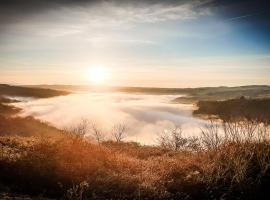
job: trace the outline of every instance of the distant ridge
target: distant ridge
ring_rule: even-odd
[[[226,86],[208,87],[186,88],[169,88],[147,87],[142,87],[120,86],[102,86],[80,85],[65,85],[57,84],[49,85],[43,84],[41,85],[24,85],[24,87],[42,88],[49,89],[57,90],[72,91],[85,91],[85,90],[105,92],[111,91],[124,92],[129,92],[150,93],[155,93],[160,94],[158,93],[171,94],[180,94],[194,92],[198,91],[215,90],[234,90],[247,89],[251,89],[258,90],[256,89],[270,90],[270,86],[268,85],[254,85],[236,86],[232,87]]]
[[[57,90],[46,88],[29,87],[21,86],[17,86],[4,84],[0,84],[0,96],[17,96],[26,97],[45,98],[57,96],[70,94],[68,93],[70,92]]]

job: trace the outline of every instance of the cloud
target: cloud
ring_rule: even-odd
[[[57,0],[51,1],[36,1],[30,0],[22,4],[17,1],[10,0],[12,1],[5,4],[4,2],[0,8],[1,18],[0,23],[3,28],[5,24],[7,29],[7,27],[15,25],[18,27],[33,28],[40,29],[43,31],[42,26],[53,28],[55,27],[55,32],[60,31],[60,34],[54,33],[57,35],[62,35],[61,33],[66,32],[66,34],[73,34],[74,32],[83,31],[90,28],[105,28],[119,27],[124,28],[123,26],[129,27],[134,24],[149,23],[155,23],[174,20],[178,20],[182,21],[186,20],[195,19],[200,16],[210,15],[211,11],[207,8],[203,8],[200,6],[209,1],[202,0],[192,1],[108,1],[61,1]],[[60,30],[66,28],[66,31]]]
[[[173,21],[176,22],[183,22],[187,20],[194,20],[201,16],[207,16],[212,14],[210,9],[201,6],[210,0],[206,0],[188,1],[91,1],[64,1],[60,0],[48,1],[39,0],[39,1],[30,0],[22,4],[18,1],[12,0],[4,3],[0,6],[0,42],[1,44],[0,51],[2,50],[10,55],[9,51],[22,51],[23,53],[11,55],[23,55],[28,54],[25,52],[31,52],[31,58],[39,50],[47,53],[50,52],[55,52],[60,54],[65,51],[71,46],[85,52],[96,51],[96,48],[113,48],[113,49],[131,46],[151,46],[163,43],[165,37],[169,37],[172,33],[179,37],[190,37],[193,35],[183,29],[179,31],[169,28],[158,26],[162,24]],[[148,27],[152,27],[150,31]]]
[[[185,20],[194,19],[200,16],[212,14],[209,9],[198,9],[197,6],[199,1],[194,1],[192,2],[188,2],[177,5],[173,4],[165,5],[161,3],[151,4],[135,4],[131,6],[120,6],[113,4],[107,3],[109,4],[104,4],[97,10],[101,10],[105,9],[109,15],[103,15],[105,20],[106,17],[112,19],[112,24],[117,23],[121,24],[130,23],[153,23],[166,21],[177,20]],[[95,16],[100,17],[98,12]]]
[[[115,93],[111,94],[80,93],[71,95],[47,99],[41,99],[24,102],[16,103],[16,105],[24,109],[22,116],[31,115],[39,119],[46,121],[60,128],[67,127],[78,124],[82,117],[95,122],[109,135],[112,126],[116,123],[125,123],[129,127],[128,140],[135,140],[147,144],[154,144],[157,134],[165,129],[172,128],[174,124],[179,125],[181,124],[186,134],[195,134],[199,131],[199,127],[204,123],[203,121],[192,117],[192,105],[170,104],[169,101],[177,96],[171,95],[135,95]]]
[[[28,0],[23,3],[19,0],[5,0],[1,2],[1,7],[0,7],[2,19],[1,20],[2,22],[7,21],[7,23],[11,22],[15,22],[20,20],[24,17],[31,17],[35,15],[47,13],[49,11],[60,11],[64,9],[68,10],[75,10],[88,11],[88,13],[95,14],[102,16],[109,14],[113,17],[119,17],[126,16],[125,18],[121,18],[121,20],[136,21],[146,21],[150,22],[163,20],[170,19],[177,19],[181,18],[186,19],[198,14],[203,14],[204,12],[201,6],[210,0],[204,0],[188,1],[184,0],[172,1],[165,1],[159,0],[153,1],[137,1],[127,0],[123,1],[113,0],[75,0],[52,0],[48,1],[44,0]],[[194,8],[199,12],[195,13],[193,10]]]

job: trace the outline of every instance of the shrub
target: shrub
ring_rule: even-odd
[[[144,146],[136,143],[118,142],[108,141],[97,144],[86,138],[64,131],[57,137],[48,138],[42,137],[27,138],[11,136],[1,137],[0,178],[2,184],[9,186],[11,190],[26,194],[47,196],[53,198],[76,199],[199,199],[252,199],[269,197],[270,195],[267,189],[270,183],[269,177],[270,173],[270,154],[269,131],[268,125],[258,124],[250,124],[246,120],[232,124],[211,124],[203,128],[204,132],[201,137],[197,137],[196,141],[201,147],[194,149],[188,146],[192,138],[185,138],[179,133],[176,142],[186,139],[180,146],[173,145],[166,148],[155,146]],[[225,134],[225,130],[233,128],[230,132]],[[250,131],[249,135],[245,131]]]

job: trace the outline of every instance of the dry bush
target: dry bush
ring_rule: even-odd
[[[73,138],[74,137],[78,139],[87,139],[94,140],[100,145],[104,140],[105,142],[105,136],[104,132],[101,127],[97,125],[97,123],[87,120],[89,119],[82,118],[80,122],[78,124],[72,125],[74,126],[64,128],[63,132],[62,132],[63,134]]]
[[[248,197],[252,199],[256,199],[261,195],[270,195],[265,188],[270,185],[269,178],[270,151],[269,153],[270,148],[269,143],[251,144],[253,143],[238,144],[234,143],[229,145],[225,145],[221,147],[218,153],[212,154],[213,155],[211,159],[209,158],[205,165],[204,172],[203,180],[209,185],[216,188],[217,195],[221,195],[228,194],[236,196],[241,199],[241,198]],[[221,192],[220,188],[226,188],[226,191]]]
[[[145,146],[134,143],[116,142],[110,141],[102,142],[98,145],[77,134],[67,134],[63,132],[62,136],[57,138],[48,138],[44,137],[32,138],[33,141],[26,141],[16,137],[5,137],[0,139],[2,148],[0,160],[0,181],[19,192],[37,195],[41,194],[54,198],[77,199],[199,199],[229,199],[249,197],[255,199],[254,195],[270,195],[265,188],[269,187],[270,160],[269,127],[262,124],[257,125],[242,123],[238,125],[230,124],[230,137],[225,135],[221,125],[217,129],[217,124],[211,124],[203,128],[204,132],[201,137],[193,139],[201,146],[195,150],[189,147],[191,138],[184,138],[179,130],[173,132],[166,149],[155,146]],[[250,131],[250,135],[245,133],[245,140],[232,134],[240,134],[246,129]],[[84,128],[78,128],[79,133],[84,133]]]
[[[251,142],[255,140],[258,135],[258,133],[257,132],[260,127],[260,123],[254,121],[242,119],[243,120],[227,121],[223,121],[223,123],[222,123],[225,136],[225,139],[228,141],[232,142],[239,143],[247,141]]]
[[[192,159],[191,155],[202,158],[199,163],[198,160],[193,163],[198,168],[193,173],[191,165],[186,170],[191,174],[187,177],[196,177],[196,179],[192,179],[191,187],[195,189],[197,184],[199,191],[203,188],[204,192],[199,195],[205,195],[205,198],[213,198],[210,196],[222,197],[222,194],[231,198],[235,195],[241,198],[251,195],[252,199],[256,193],[260,192],[262,197],[266,191],[265,187],[270,184],[269,176],[270,170],[270,154],[269,131],[269,125],[245,119],[235,121],[228,121],[221,123],[215,121],[211,121],[201,129],[202,133],[199,139],[199,151],[195,151],[187,148],[189,138],[182,138],[181,132],[177,132],[178,138],[166,136],[161,137],[161,147],[168,146],[172,143],[168,142],[173,140],[173,144],[178,141],[183,141],[180,146],[183,151],[179,155],[190,152],[188,159]],[[189,183],[185,181],[183,174],[186,174],[182,167],[181,170],[178,169],[173,177],[182,176],[179,183],[173,182],[173,189],[178,190],[174,187],[188,187]],[[180,166],[184,166],[187,161],[182,161]],[[176,151],[180,148],[174,148]],[[213,188],[209,190],[206,188]],[[192,194],[196,196],[195,192]],[[180,160],[178,156],[177,160]]]
[[[48,196],[59,197],[65,194],[71,198],[79,198],[84,193],[87,197],[96,198],[127,198],[139,195],[139,185],[140,186],[141,195],[150,194],[152,193],[140,183],[143,179],[148,181],[150,177],[140,178],[143,170],[140,166],[140,160],[128,156],[124,154],[113,152],[107,148],[93,144],[85,140],[75,137],[71,137],[65,134],[62,139],[56,140],[52,140],[38,139],[25,153],[20,155],[16,160],[5,161],[1,160],[1,165],[8,166],[4,168],[1,180],[11,182],[19,187],[21,191],[32,194],[38,194],[43,193]],[[87,182],[88,188],[82,189],[80,185],[83,182]],[[30,184],[25,185],[26,182]]]
[[[166,149],[170,149],[176,151],[182,150],[195,151],[199,151],[201,147],[200,141],[198,137],[192,136],[194,137],[187,137],[183,136],[183,132],[181,127],[177,126],[173,127],[175,128],[163,130],[163,131],[160,135],[159,133],[158,141],[159,145],[163,148]]]
[[[173,155],[175,152],[168,149],[161,148],[158,146],[154,146],[142,145],[138,143],[134,142],[118,142],[110,141],[106,141],[101,144],[108,148],[112,151],[118,153],[124,154],[130,157],[132,157],[140,159],[147,159],[153,157],[157,157],[169,154]]]
[[[68,133],[72,135],[80,138],[84,138],[89,132],[89,128],[90,122],[86,119],[83,118],[79,123],[75,125],[68,128],[66,128],[63,130],[67,132],[65,133]]]
[[[7,136],[2,136],[0,142],[0,159],[2,160],[6,160],[10,161],[18,159],[21,155],[28,151],[34,144],[35,142],[35,138],[33,137],[23,137],[15,136],[11,137]]]
[[[89,184],[85,181],[84,181],[79,184],[71,186],[73,187],[67,190],[67,194],[66,195],[67,199],[72,200],[80,200],[84,199],[84,196],[83,196],[85,192],[89,186]]]
[[[201,139],[200,137],[201,143],[203,148],[207,150],[214,150],[216,151],[222,143],[223,141],[222,135],[220,133],[219,129],[219,125],[218,123],[213,121],[214,120],[210,120],[208,124],[207,124],[202,128],[201,129]]]
[[[232,144],[232,143],[240,145],[247,143],[268,142],[270,138],[270,134],[269,125],[264,123],[259,122],[252,120],[242,119],[240,120],[226,121],[222,121],[222,122],[210,120],[208,124],[201,128],[201,143],[203,148],[207,150],[218,150],[220,146],[223,146],[227,144]]]
[[[90,130],[92,137],[96,140],[99,145],[105,140],[105,135],[103,131],[95,122],[91,122],[90,125]]]
[[[126,125],[123,123],[117,123],[119,124],[115,124],[112,128],[111,133],[112,131],[112,135],[116,142],[120,142],[124,140],[123,139],[126,137],[126,133],[128,129]]]
[[[88,142],[74,137],[67,137],[56,141],[39,139],[26,153],[22,155],[15,161],[9,162],[13,169],[12,173],[7,169],[9,177],[2,177],[5,179],[11,180],[21,187],[24,190],[29,192],[38,194],[43,192],[45,187],[47,191],[47,195],[51,195],[55,196],[62,195],[62,193],[70,188],[75,184],[78,184],[86,180],[90,182],[90,186],[94,187],[96,178],[99,174],[103,174],[102,171],[105,165],[106,160],[108,160],[108,156],[105,149],[100,149],[99,147]],[[24,185],[27,181],[31,185]],[[23,177],[18,175],[23,174]]]
[[[213,186],[219,189],[223,187],[227,187],[227,191],[222,194],[219,194],[222,192],[217,190],[215,195],[227,195],[231,197],[234,196],[238,196],[238,198],[242,198],[248,195],[251,199],[255,199],[256,192],[263,196],[262,192],[266,192],[264,188],[270,183],[267,177],[269,176],[270,156],[269,129],[269,125],[243,119],[239,121],[227,121],[222,123],[223,129],[217,128],[210,128],[208,133],[213,132],[202,139],[208,141],[204,144],[213,144],[215,145],[208,145],[205,152],[207,156],[204,172],[203,180],[209,185]]]
[[[158,139],[160,145],[164,148],[176,150],[180,150],[180,148],[182,148],[186,145],[187,141],[187,139],[182,136],[182,131],[181,127],[179,127],[175,126],[175,127],[169,130],[168,129],[164,130],[162,134],[161,133]]]

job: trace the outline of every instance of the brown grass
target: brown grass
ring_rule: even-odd
[[[195,199],[204,199],[217,198],[232,199],[236,198],[244,199],[248,198],[253,199],[261,195],[268,195],[266,188],[269,184],[270,149],[269,142],[228,143],[220,145],[218,149],[212,150],[205,150],[198,152],[165,150],[158,147],[142,146],[132,143],[107,142],[100,145],[95,144],[88,140],[67,134],[63,134],[61,138],[46,139],[38,137],[27,138],[23,137],[1,137],[1,156],[0,163],[1,175],[0,179],[2,183],[10,186],[14,191],[34,195],[43,195],[56,198],[79,199],[89,198],[94,199]]]

